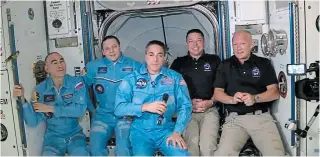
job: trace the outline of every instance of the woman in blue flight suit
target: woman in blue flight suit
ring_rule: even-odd
[[[159,41],[150,41],[146,47],[146,64],[142,65],[140,69],[124,78],[117,91],[115,107],[115,115],[120,116],[134,116],[135,118],[132,124],[130,134],[130,139],[132,146],[134,156],[152,156],[157,149],[166,156],[185,156],[189,155],[186,145],[181,136],[191,117],[191,102],[186,84],[181,75],[174,71],[163,67],[165,54],[165,47],[163,43]],[[177,120],[175,124],[172,120],[172,116],[177,112]]]
[[[83,116],[87,108],[87,91],[85,85],[80,77],[74,77],[66,74],[66,65],[61,55],[57,52],[53,52],[48,55],[45,60],[46,64],[45,69],[50,75],[48,78],[38,85],[37,85],[34,93],[32,105],[25,100],[24,95],[24,88],[20,85],[16,85],[14,88],[14,96],[19,96],[23,105],[23,117],[27,125],[34,127],[38,125],[40,121],[45,120],[47,124],[47,129],[45,134],[42,155],[47,156],[62,156],[67,153],[72,156],[88,156],[89,154],[86,144],[86,138],[80,125],[79,124],[78,119]]]

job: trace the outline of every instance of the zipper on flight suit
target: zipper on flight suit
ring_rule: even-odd
[[[113,65],[114,70],[113,68],[114,76],[115,81],[116,79],[115,80],[116,76],[116,66],[117,62],[114,62]]]
[[[56,87],[53,88],[54,88],[57,94],[57,96],[55,101],[57,101],[59,98],[62,99],[62,98],[60,98],[60,92],[62,87],[63,87],[61,86],[58,91]],[[65,117],[63,118],[65,122],[65,119],[67,119],[67,117]],[[45,113],[47,115],[48,114],[49,115],[50,113]],[[51,113],[52,115],[53,113]],[[63,100],[62,100],[63,101]],[[61,118],[62,118],[62,117]]]

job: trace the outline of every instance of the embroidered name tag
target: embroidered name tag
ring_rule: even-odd
[[[107,67],[98,67],[98,73],[107,73]]]
[[[44,95],[44,101],[46,102],[50,102],[55,101],[55,95]]]
[[[173,85],[174,84],[174,80],[170,78],[166,77],[162,79],[161,82],[162,85]]]
[[[73,97],[73,94],[72,93],[70,94],[63,95],[64,100],[65,99],[69,99]]]
[[[133,70],[133,68],[131,67],[126,67],[122,68],[122,71],[125,72],[132,72]]]

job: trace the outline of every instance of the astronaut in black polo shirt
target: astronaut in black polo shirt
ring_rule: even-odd
[[[215,84],[214,99],[225,104],[225,109],[226,117],[222,132],[221,138],[215,156],[238,156],[241,150],[249,138],[251,137],[256,147],[259,149],[263,156],[281,156],[285,155],[283,144],[278,130],[269,109],[273,102],[279,98],[278,83],[276,75],[273,67],[268,59],[253,55],[250,51],[253,45],[253,41],[250,33],[244,30],[242,30],[235,33],[232,40],[232,46],[235,55],[223,61],[218,68]]]
[[[217,148],[217,142],[219,126],[219,115],[218,110],[215,106],[215,100],[213,99],[214,83],[215,79],[216,71],[220,63],[220,59],[217,55],[209,54],[204,53],[204,36],[201,30],[197,29],[192,29],[187,32],[186,38],[186,42],[188,50],[188,55],[182,57],[178,57],[172,64],[170,68],[180,73],[184,78],[187,84],[192,101],[193,109],[192,118],[188,126],[183,135],[187,145],[189,152],[194,156],[213,156]]]

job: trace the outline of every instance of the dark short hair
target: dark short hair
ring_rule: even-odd
[[[203,32],[199,29],[192,29],[188,31],[186,35],[186,41],[187,39],[189,34],[193,33],[197,33],[201,35],[204,40],[204,36]]]
[[[45,58],[45,62],[46,62],[48,57],[54,54],[57,54],[62,55],[60,53],[56,52],[50,52],[50,54],[49,52]]]
[[[163,50],[164,51],[164,55],[166,55],[166,48],[165,44],[161,41],[157,40],[151,40],[153,41],[149,41],[145,48],[146,50],[149,46],[153,45],[157,45],[160,46]]]
[[[120,46],[120,42],[119,39],[115,36],[111,35],[107,35],[109,36],[104,37],[102,41],[101,45],[103,48],[103,44],[106,40],[110,39],[112,39],[116,40],[116,41]]]

